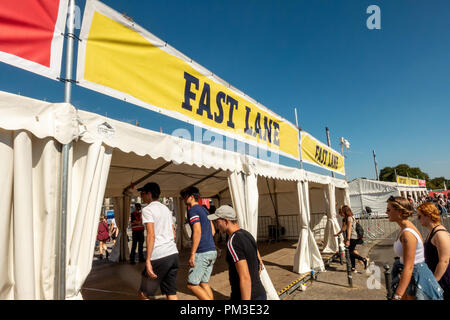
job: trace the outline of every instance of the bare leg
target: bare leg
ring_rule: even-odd
[[[196,285],[188,284],[187,286],[189,290],[191,290],[194,295],[200,300],[212,300],[206,290],[201,287],[200,285]]]
[[[210,300],[214,300],[214,298],[212,290],[208,283],[200,283],[200,286],[205,290],[208,295],[210,299]]]
[[[170,300],[178,300],[178,299],[177,295],[167,295],[167,299]]]

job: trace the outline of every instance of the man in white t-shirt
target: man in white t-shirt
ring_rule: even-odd
[[[140,292],[142,298],[146,298],[153,297],[159,286],[162,293],[166,295],[168,300],[177,300],[177,292],[176,283],[178,268],[178,252],[175,241],[175,229],[173,224],[172,213],[166,206],[158,201],[160,194],[160,189],[158,184],[151,182],[138,189],[144,202],[149,203],[142,211],[143,222],[146,226],[147,234],[146,242],[147,248],[146,266],[142,273]]]

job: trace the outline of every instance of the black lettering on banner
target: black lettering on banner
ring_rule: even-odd
[[[186,109],[187,110],[192,111],[192,105],[190,104],[190,100],[195,100],[196,96],[196,94],[195,93],[191,91],[191,85],[193,84],[195,85],[195,89],[198,90],[199,88],[199,79],[193,76],[186,72],[184,72],[184,77],[186,81],[185,88],[184,97],[184,101],[182,104],[182,108]]]
[[[266,117],[264,117],[264,135],[263,137],[264,141],[267,141],[267,138],[270,143],[272,142],[272,122],[271,118],[268,124],[268,118]]]
[[[277,146],[281,145],[280,144],[279,137],[279,131],[280,127],[278,123],[274,121],[273,120],[274,134],[273,143]]]
[[[260,120],[261,116],[259,112],[258,111],[255,121],[255,129],[253,135],[255,138],[258,135],[259,138],[261,138],[261,127]]]
[[[223,109],[221,101],[225,102],[226,96],[225,92],[219,91],[216,97],[216,103],[220,114],[214,113],[214,118],[215,122],[220,124],[221,123],[223,122]]]
[[[210,86],[209,84],[205,82],[204,85],[199,103],[199,106],[197,110],[197,114],[201,116],[203,115],[203,111],[206,111],[208,119],[213,119],[213,117],[211,113],[210,102]]]
[[[238,101],[228,95],[226,101],[226,103],[230,105],[229,112],[229,119],[227,122],[227,126],[231,128],[235,128],[235,126],[233,120],[233,115],[234,109],[238,110]]]
[[[323,156],[321,164],[322,162],[322,164],[326,164],[328,156],[328,152],[325,148],[323,151]]]
[[[249,117],[251,110],[248,106],[244,107],[246,108],[245,127],[244,132],[245,133],[249,135],[253,135],[253,132],[252,127],[249,127]]]
[[[319,145],[316,145],[316,149],[315,156],[316,161],[319,161],[320,157],[320,153],[321,149]]]

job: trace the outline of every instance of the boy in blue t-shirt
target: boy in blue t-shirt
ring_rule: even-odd
[[[213,293],[208,283],[212,272],[213,266],[217,257],[217,253],[213,237],[215,232],[213,224],[208,218],[209,212],[202,206],[198,204],[199,194],[199,190],[193,186],[180,191],[181,196],[190,208],[187,213],[190,224],[192,228],[192,243],[191,254],[189,260],[189,264],[190,268],[188,278],[188,287],[199,300],[213,300]]]

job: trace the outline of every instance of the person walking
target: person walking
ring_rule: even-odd
[[[430,231],[424,244],[425,254],[425,262],[433,273],[436,279],[444,291],[444,300],[450,300],[450,266],[449,262],[450,256],[450,235],[446,228],[441,223],[441,219],[439,211],[433,203],[423,203],[417,210],[419,223]]]
[[[350,254],[351,266],[353,272],[357,273],[356,266],[356,259],[362,261],[364,265],[364,269],[367,269],[369,262],[369,258],[367,257],[365,258],[359,255],[359,254],[356,250],[356,246],[362,243],[357,234],[356,229],[356,221],[353,216],[353,214],[349,206],[343,205],[339,210],[339,214],[343,218],[343,222],[341,230],[335,235],[336,237],[343,232],[344,236],[344,243],[348,248]]]
[[[229,268],[229,278],[231,289],[231,300],[267,300],[266,292],[260,278],[260,274],[263,269],[263,263],[257,247],[256,242],[252,235],[247,231],[239,227],[235,210],[231,207],[227,205],[222,205],[216,210],[214,214],[209,215],[208,219],[216,221],[220,232],[227,234],[229,239],[227,243],[227,254],[226,258]]]
[[[141,204],[135,202],[135,210],[131,214],[132,238],[132,245],[130,255],[130,264],[135,264],[136,247],[138,247],[139,262],[144,262],[146,261],[144,257],[143,250],[144,240],[144,232],[145,228],[142,222],[142,215]]]
[[[119,231],[116,223],[115,218],[112,218],[109,227],[110,234],[111,236],[112,241],[113,239],[113,243],[115,246],[116,240],[118,236]]]
[[[200,300],[214,300],[213,293],[209,285],[209,280],[212,272],[213,266],[217,258],[217,252],[213,237],[215,233],[213,222],[208,220],[208,211],[202,206],[198,204],[200,194],[198,189],[194,187],[188,187],[180,192],[181,197],[190,208],[187,213],[190,224],[192,228],[192,246],[189,261],[188,289]]]
[[[179,256],[175,240],[176,234],[171,211],[163,204],[158,201],[160,194],[160,188],[158,184],[153,182],[149,182],[143,187],[138,189],[144,202],[149,203],[143,210],[142,215],[142,219],[147,231],[147,235],[146,239],[147,249],[146,265],[142,273],[142,277],[139,292],[142,299],[148,299],[154,296],[159,286],[161,293],[166,295],[168,300],[177,300],[177,288],[176,283],[179,264]]]
[[[109,253],[107,249],[107,244],[106,244],[110,239],[109,230],[108,225],[106,221],[106,218],[103,214],[100,218],[100,221],[98,226],[97,239],[99,242],[99,254],[100,252],[99,259],[102,260],[103,258],[103,251],[104,249],[106,255],[106,259],[108,259],[109,255]]]
[[[389,221],[397,223],[400,227],[400,231],[397,239],[394,243],[394,250],[397,256],[391,272],[392,283],[393,300],[443,300],[443,291],[425,262],[423,240],[418,230],[408,218],[413,214],[413,208],[408,200],[402,197],[396,197],[392,196],[388,199],[386,213],[389,217]]]

